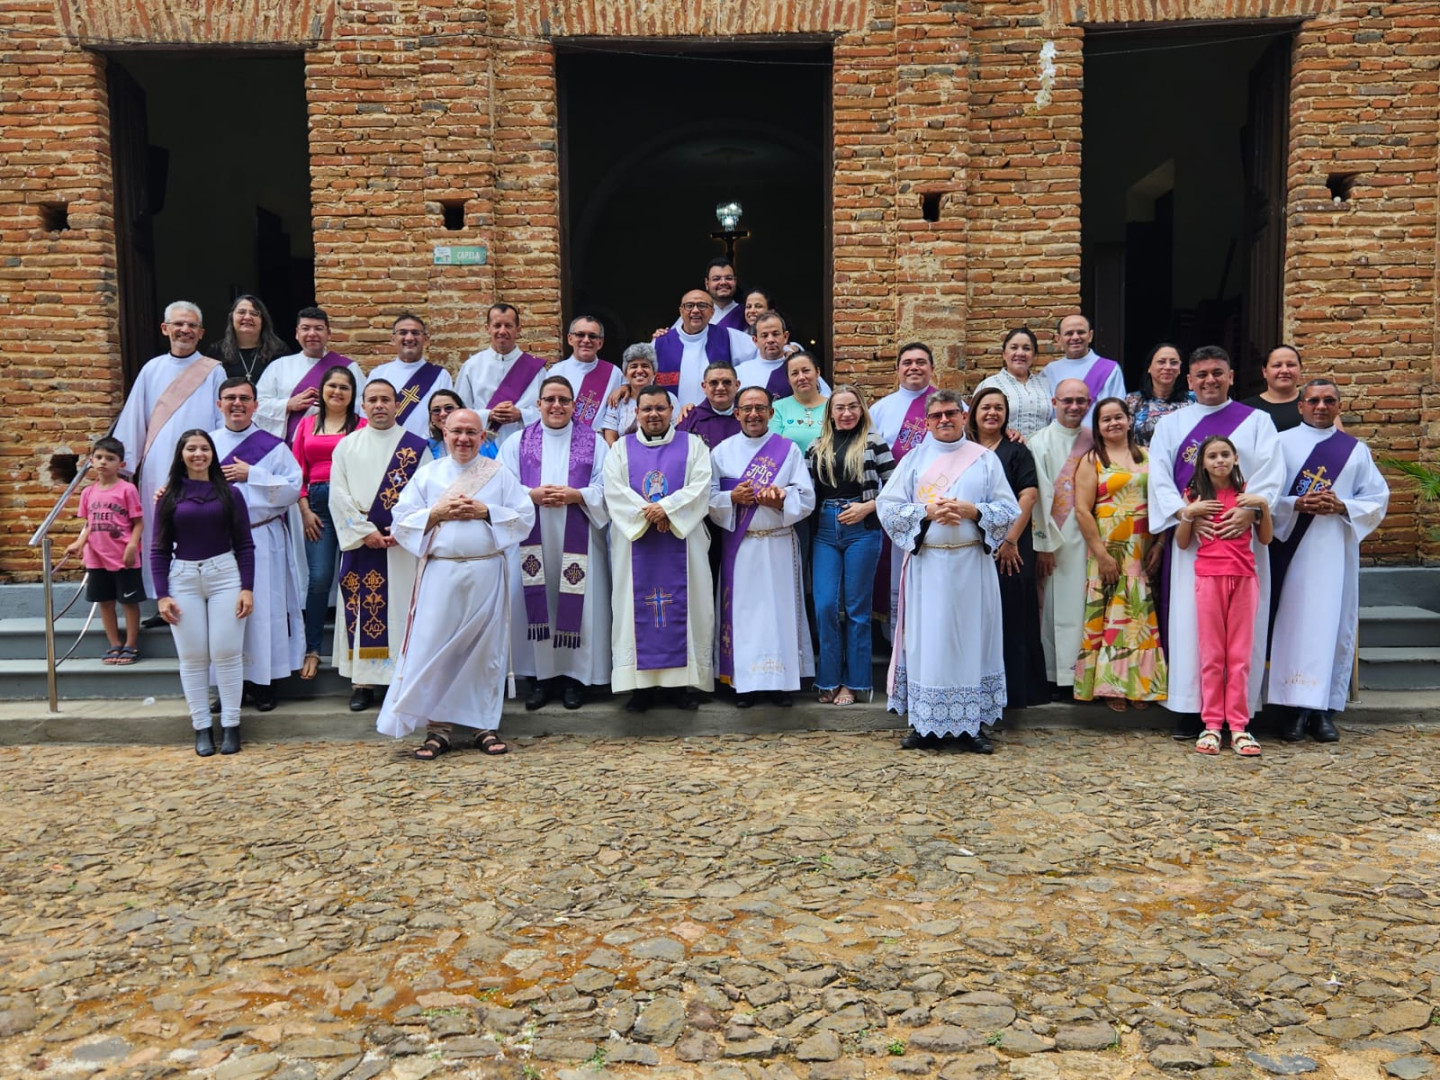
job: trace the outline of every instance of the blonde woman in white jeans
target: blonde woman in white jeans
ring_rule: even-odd
[[[199,428],[184,432],[178,441],[167,484],[157,506],[151,564],[160,615],[171,627],[178,654],[182,687],[196,735],[195,750],[202,758],[216,753],[209,708],[208,673],[213,664],[221,702],[222,755],[240,751],[240,710],[242,686],[244,620],[253,610],[254,550],[247,509],[242,495],[225,480],[211,437]]]

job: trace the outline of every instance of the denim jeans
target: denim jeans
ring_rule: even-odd
[[[211,728],[208,687],[210,669],[213,664],[221,705],[221,724],[226,727],[239,726],[243,669],[243,642],[245,621],[235,617],[241,586],[240,572],[233,551],[200,561],[173,560],[169,571],[170,596],[179,608],[179,621],[170,626],[177,650],[182,688],[195,730]]]
[[[329,599],[337,566],[339,550],[338,536],[329,511],[328,498],[330,483],[327,481],[308,485],[308,500],[310,509],[322,522],[322,531],[318,541],[304,540],[309,579],[304,609],[305,649],[306,653],[319,653]]]
[[[816,689],[829,690],[842,685],[852,690],[869,691],[872,686],[871,608],[875,574],[881,549],[882,531],[859,524],[845,525],[837,520],[847,502],[827,499],[816,511],[817,524],[812,551],[813,586],[819,644]]]

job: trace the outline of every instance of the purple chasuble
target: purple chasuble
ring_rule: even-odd
[[[688,547],[686,541],[672,532],[650,527],[632,545],[631,570],[637,671],[688,667]],[[689,439],[678,435],[659,447],[644,443],[638,434],[625,436],[629,485],[647,502],[656,503],[685,486]]]
[[[282,443],[281,439],[258,427],[233,448],[220,462],[221,467],[238,461],[250,465],[254,465],[266,456],[269,452]]]
[[[655,384],[672,390],[679,385],[684,349],[679,330],[671,330],[653,342],[656,353],[656,373]],[[707,327],[704,349],[708,363],[731,362],[728,330],[717,325],[711,325]]]
[[[721,618],[719,630],[719,675],[725,680],[733,680],[734,664],[733,591],[736,559],[741,544],[758,507],[757,502],[736,509],[735,527],[733,531],[721,530]],[[791,442],[783,436],[774,433],[764,442],[738,478],[722,478],[720,485],[722,491],[730,491],[748,479],[757,489],[770,486],[786,460]]]
[[[392,656],[388,636],[389,620],[385,617],[390,607],[387,549],[376,549],[363,545],[341,553],[339,583],[341,605],[344,610],[347,641],[354,657],[361,659],[384,659]],[[387,532],[392,522],[392,511],[402,492],[429,451],[428,441],[406,430],[396,447],[366,517],[383,532]]]
[[[1343,431],[1336,430],[1331,436],[1318,442],[1313,448],[1286,491],[1286,495],[1296,497],[1328,491],[1347,464],[1357,440]],[[1274,540],[1269,546],[1271,580],[1270,603],[1270,635],[1273,642],[1274,624],[1286,576],[1300,544],[1315,519],[1314,514],[1300,513],[1288,540]]]
[[[576,648],[580,647],[584,597],[588,579],[589,523],[580,504],[567,505],[560,571],[561,580],[553,648]],[[519,554],[527,619],[527,638],[532,641],[551,640],[542,540],[541,511],[537,508],[535,522],[530,534],[520,547]],[[578,490],[589,485],[594,461],[595,433],[585,424],[571,423],[567,485]],[[544,424],[538,421],[523,429],[519,451],[519,480],[527,489],[541,485]]]
[[[443,369],[438,365],[426,362],[416,371],[412,381],[397,391],[397,400],[398,407],[396,423],[404,424],[410,414],[424,400]]]
[[[1112,373],[1119,368],[1113,360],[1097,356],[1083,379],[1087,387],[1092,403],[1100,400],[1104,388]]]
[[[593,428],[593,424],[600,410],[605,404],[605,391],[609,384],[612,372],[616,370],[616,366],[602,360],[597,360],[594,369],[584,377],[580,386],[575,388],[575,404],[574,421],[581,425]]]
[[[325,355],[315,362],[290,391],[290,398],[309,389],[321,390],[324,373],[334,366],[349,366],[352,362],[349,358],[329,350]],[[285,441],[291,445],[300,422],[308,415],[306,409],[287,414]]]
[[[732,329],[743,332],[748,332],[748,327],[745,319],[744,304],[737,302],[719,319],[711,325],[718,328],[727,329]]]
[[[793,395],[793,390],[788,382],[787,363],[783,358],[781,363],[771,372],[765,386],[775,400]]]
[[[733,411],[729,414],[720,414],[715,411],[707,399],[694,407],[691,411],[677,426],[677,430],[697,435],[712,452],[724,439],[741,432],[741,426]]]

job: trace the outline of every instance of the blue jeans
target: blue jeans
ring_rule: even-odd
[[[328,506],[329,482],[311,483],[308,489],[308,500],[311,511],[322,521],[322,531],[318,541],[304,540],[309,580],[304,609],[305,648],[307,653],[321,652],[321,639],[338,558],[339,548],[338,537]]]
[[[838,522],[838,515],[848,503],[829,499],[818,507],[812,556],[813,586],[819,644],[816,689],[828,690],[843,686],[853,690],[868,691],[872,686],[871,608],[875,574],[881,549],[882,532],[877,528],[866,528],[864,523],[849,525]]]

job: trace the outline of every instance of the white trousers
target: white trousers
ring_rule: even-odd
[[[209,674],[212,664],[221,702],[221,722],[224,727],[239,727],[242,689],[244,622],[235,615],[242,583],[233,551],[215,557],[199,561],[173,560],[170,570],[170,596],[179,608],[179,621],[171,626],[178,654],[181,684],[195,730],[211,727],[208,690]]]

